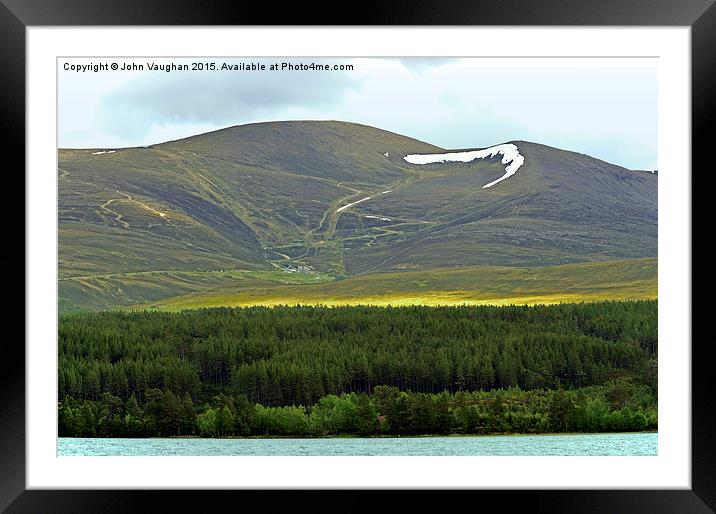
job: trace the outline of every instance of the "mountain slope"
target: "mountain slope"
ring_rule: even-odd
[[[149,295],[126,293],[119,276],[146,273],[215,273],[222,270],[264,270],[309,272],[323,280],[366,273],[471,266],[535,266],[657,256],[657,174],[629,170],[580,154],[522,141],[512,141],[524,159],[518,170],[504,179],[506,166],[501,155],[464,162],[409,163],[405,155],[440,154],[446,151],[430,144],[371,127],[351,123],[296,121],[244,125],[143,148],[59,150],[58,162],[59,204],[58,208],[60,296],[77,306],[90,304],[96,308],[148,301],[201,289],[214,278],[176,287],[154,282]],[[100,287],[92,277],[114,276]]]
[[[504,169],[494,170],[495,164],[483,162],[422,165],[423,175],[419,180],[395,188],[392,195],[355,208],[354,216],[368,213],[399,220],[408,218],[421,222],[408,237],[384,236],[367,248],[358,238],[355,250],[346,259],[349,272],[440,266],[481,265],[510,265],[531,266],[606,259],[655,256],[657,252],[657,177],[649,173],[631,171],[584,155],[517,140],[516,144],[526,161],[516,174],[488,189],[481,185],[500,177]],[[349,231],[351,220],[344,216],[342,223]],[[381,223],[381,228],[390,229],[392,224]]]
[[[197,308],[267,305],[379,305],[466,305],[548,304],[570,302],[588,302],[608,300],[633,300],[656,299],[658,266],[656,258],[645,258],[537,267],[533,268],[480,266],[368,274],[337,281],[312,283],[308,280],[291,284],[256,280],[250,275],[241,280],[235,275],[202,290],[140,305],[137,307],[174,311]]]

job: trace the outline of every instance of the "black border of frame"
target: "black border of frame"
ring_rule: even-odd
[[[714,126],[716,106],[716,10],[713,0],[602,0],[598,2],[586,0],[454,0],[447,2],[420,0],[361,1],[348,8],[324,0],[276,4],[222,0],[125,0],[116,3],[103,0],[0,0],[0,107],[4,152],[18,157],[19,165],[5,167],[4,181],[14,177],[18,186],[14,191],[25,191],[24,175],[18,172],[25,169],[25,30],[27,26],[138,25],[349,25],[464,25],[691,26],[692,112],[692,169],[712,172],[710,135]],[[236,501],[240,493],[242,508],[254,500],[274,506],[275,491],[117,491],[26,490],[25,431],[25,353],[18,341],[5,337],[0,378],[0,508],[9,512],[122,512],[150,510],[153,503],[163,510],[204,510],[218,500]],[[716,406],[707,339],[692,344],[692,490],[605,490],[451,491],[453,502],[470,495],[469,500],[484,508],[488,499],[503,505],[519,505],[536,512],[572,511],[587,512],[716,512]],[[287,494],[316,510],[364,511],[376,507],[375,496],[382,496],[382,492],[338,491],[292,491]],[[0,259],[6,270],[24,268],[26,277],[29,272],[25,264],[25,225],[20,236],[23,251],[1,252]],[[427,491],[411,491],[400,501],[423,502]],[[707,309],[694,302],[692,308]]]

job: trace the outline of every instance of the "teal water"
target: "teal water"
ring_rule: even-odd
[[[622,456],[657,455],[658,433],[618,433],[614,434],[588,434],[434,437],[265,439],[132,439],[110,438],[58,438],[58,454],[62,456],[306,456],[553,456]]]

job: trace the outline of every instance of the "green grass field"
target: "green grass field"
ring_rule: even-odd
[[[645,258],[574,264],[534,268],[494,267],[477,267],[371,274],[330,282],[318,275],[311,276],[289,275],[283,280],[294,283],[279,283],[276,274],[245,274],[239,279],[198,291],[158,301],[148,302],[131,307],[175,311],[186,309],[223,306],[328,305],[457,305],[545,304],[618,300],[657,299],[657,258]]]

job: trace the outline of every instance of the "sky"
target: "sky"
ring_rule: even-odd
[[[482,148],[513,140],[526,140],[586,154],[632,169],[657,169],[657,66],[654,58],[464,58],[305,58],[97,59],[58,59],[58,136],[60,148],[114,148],[148,145],[246,123],[287,120],[338,120],[366,124],[422,140],[447,149]],[[350,70],[270,70],[273,63],[288,64],[353,65]],[[214,62],[215,70],[151,71],[147,64],[185,64]],[[119,70],[73,71],[68,66],[118,63]],[[267,70],[243,71],[220,70],[222,64],[264,64]],[[121,70],[123,64],[141,64],[144,70]]]

